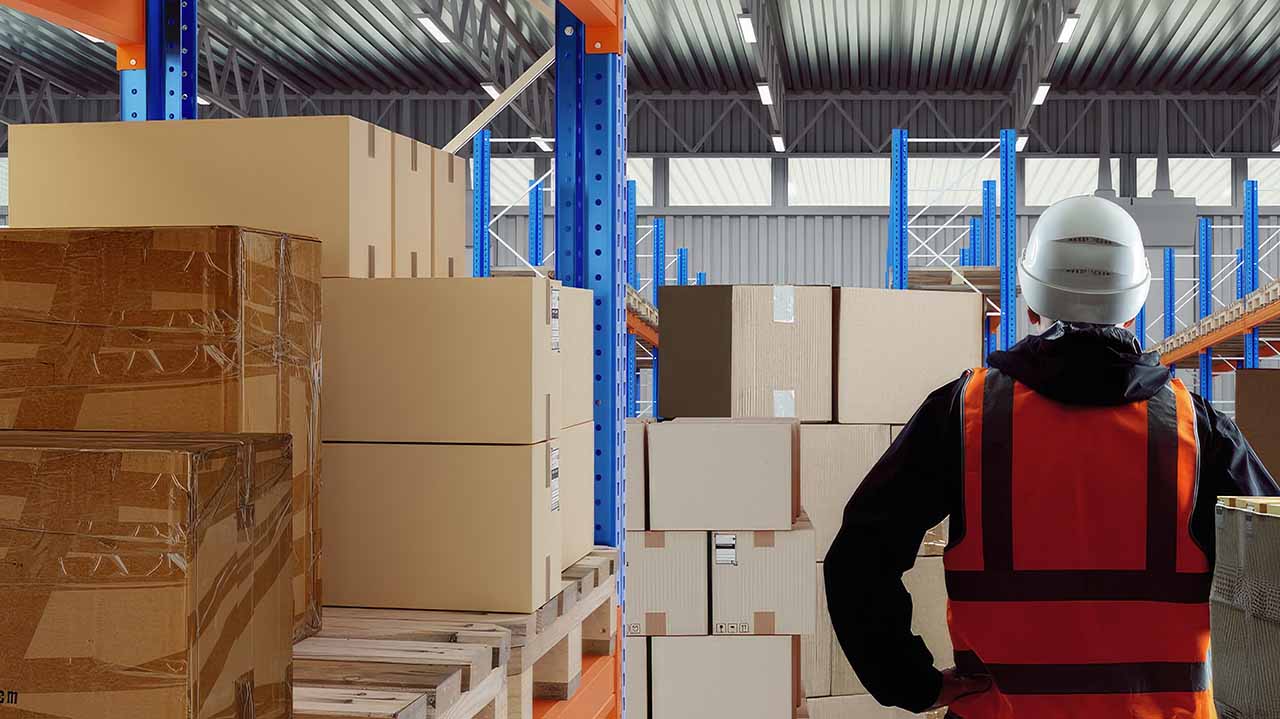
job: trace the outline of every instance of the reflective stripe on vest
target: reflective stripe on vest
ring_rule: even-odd
[[[1198,468],[1195,416],[1190,393],[1175,379],[1147,401],[1111,407],[1068,406],[1045,398],[997,370],[974,370],[964,389],[964,512],[951,518],[952,541],[944,557],[951,631],[959,670],[991,675],[996,690],[954,704],[951,714],[962,719],[1047,719],[1078,716],[1156,719],[1213,717],[1207,662],[1211,573],[1208,560],[1191,537],[1190,524]]]

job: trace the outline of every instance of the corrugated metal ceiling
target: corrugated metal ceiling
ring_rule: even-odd
[[[778,0],[784,81],[790,92],[875,91],[1004,92],[1012,81],[1033,2],[1018,0]],[[1054,88],[1070,90],[1258,92],[1280,75],[1280,3],[1275,0],[1082,0],[1082,23],[1051,72]],[[488,71],[461,44],[437,44],[414,19],[434,3],[424,0],[203,0],[202,17],[236,36],[250,50],[265,56],[307,88],[315,91],[474,92]],[[741,92],[754,89],[753,50],[744,43],[736,23],[740,0],[629,0],[630,87],[636,91]],[[45,70],[88,94],[116,88],[112,49],[0,6],[0,48]],[[550,43],[551,24],[525,0],[485,0],[506,3],[528,49],[539,51]],[[477,9],[482,0],[465,0]]]

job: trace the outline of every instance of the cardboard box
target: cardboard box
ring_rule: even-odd
[[[815,629],[815,566],[813,561],[814,529],[803,517],[791,531],[711,531],[712,557],[711,581],[712,593],[712,634],[800,635],[813,633]]]
[[[922,557],[917,559],[915,566],[904,575],[904,583],[912,598],[913,603],[912,632],[922,638],[934,657],[936,667],[954,666],[954,656],[947,621],[947,599],[942,557]],[[833,660],[832,695],[866,694],[866,690],[857,678],[837,640],[833,639]]]
[[[595,537],[594,442],[594,423],[589,421],[561,431],[558,444],[559,498],[562,520],[561,570],[567,569],[592,551]]]
[[[560,592],[562,517],[555,480],[558,440],[534,445],[480,445],[323,443],[326,473],[320,512],[326,535],[323,563],[326,603],[335,606],[532,613]]]
[[[320,244],[310,239],[232,227],[175,227],[163,228],[0,230],[0,423],[1,429],[214,432],[279,432],[293,435],[293,507],[295,631],[299,639],[320,630],[318,558],[320,539],[314,507],[319,485],[318,443],[320,355]]]
[[[647,428],[648,455],[647,506],[651,530],[708,530],[728,528],[743,530],[788,530],[800,512],[799,469],[799,424],[783,420],[694,420],[654,423]]]
[[[432,276],[432,213],[433,183],[432,150],[429,146],[402,135],[393,134],[391,161],[393,175],[392,190],[393,207],[391,273],[392,277],[411,278]]]
[[[703,635],[710,634],[709,611],[710,571],[708,565],[708,536],[706,532],[652,532],[628,532],[626,557],[627,587],[624,621],[625,634],[629,636]]]
[[[467,243],[470,239],[470,220],[471,210],[468,159],[435,149],[431,149],[432,167],[434,175],[432,190],[432,263],[431,276],[439,278],[469,277],[471,273]]]
[[[711,717],[742,719],[780,719],[793,716],[798,699],[796,692],[798,669],[798,642],[793,637],[777,636],[705,637],[657,637],[650,639],[651,671],[649,705],[652,719],[707,719]]]
[[[859,288],[839,288],[836,293],[837,340],[836,367],[836,422],[847,424],[905,424],[930,392],[960,377],[963,372],[981,364],[981,341],[982,299],[977,293],[890,290]]]
[[[7,619],[0,640],[8,714],[73,719],[209,719],[239,715],[282,719],[289,716],[292,632],[290,440],[287,435],[241,435],[0,431],[0,556],[4,556],[0,597]]]
[[[801,635],[802,679],[802,686],[805,697],[825,697],[831,694],[833,634],[826,597],[822,563],[816,563],[816,612],[814,633]]]
[[[650,719],[648,697],[649,640],[644,637],[625,637],[625,654],[623,671],[626,678],[624,699],[627,716],[631,719]]]
[[[1248,369],[1235,372],[1236,391],[1235,396],[1235,420],[1247,440],[1272,475],[1280,477],[1280,428],[1275,420],[1275,409],[1280,403],[1280,369]]]
[[[559,291],[547,278],[330,280],[324,281],[325,422],[323,438],[327,441],[534,444],[555,437],[561,429],[561,355],[559,351],[559,321],[551,311]]]
[[[648,528],[646,496],[647,492],[646,467],[646,428],[649,423],[645,420],[636,418],[628,418],[626,422],[625,477],[624,497],[625,507],[625,530],[630,531],[642,531]]]
[[[947,714],[945,709],[934,710],[919,715],[897,708],[882,707],[871,695],[860,695],[858,696],[837,696],[815,699],[809,699],[807,703],[809,719],[942,719]]]
[[[560,334],[560,348],[562,368],[562,426],[568,427],[594,420],[594,348],[593,293],[586,289],[562,287],[559,292]]]
[[[889,446],[890,431],[887,425],[803,425],[800,429],[800,474],[801,504],[809,515],[816,533],[816,560],[823,561],[842,524],[844,508],[861,482]]]
[[[832,420],[832,291],[830,287],[722,286],[667,286],[659,289],[659,305],[663,311],[661,360],[658,371],[660,412],[663,417],[793,417],[808,422],[826,422]]]
[[[324,243],[323,276],[390,277],[392,272],[392,197],[391,132],[352,117],[297,117],[289,118],[210,120],[195,122],[105,122],[23,126],[10,136],[10,224],[14,227],[109,227],[228,224],[271,229],[320,239]]]

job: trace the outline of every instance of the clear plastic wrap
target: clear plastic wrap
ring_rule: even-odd
[[[320,631],[319,540],[315,503],[319,494],[320,282],[321,244],[310,239],[235,227],[167,227],[153,228],[0,230],[0,428],[213,432],[290,432],[294,445],[291,530],[295,559],[293,634],[298,639]]]
[[[293,561],[288,521],[292,511],[290,439],[287,435],[0,431],[0,607],[0,669],[6,701],[22,715],[71,719],[280,718],[289,716]]]

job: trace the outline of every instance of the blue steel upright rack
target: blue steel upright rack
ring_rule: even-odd
[[[1202,217],[1198,219],[1197,238],[1198,299],[1197,306],[1197,319],[1202,320],[1212,312],[1212,226],[1209,218]],[[1201,396],[1207,401],[1211,402],[1213,393],[1212,371],[1213,361],[1213,348],[1207,348],[1199,355],[1198,383]]]

